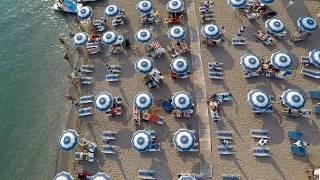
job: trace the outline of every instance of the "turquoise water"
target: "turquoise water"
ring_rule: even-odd
[[[57,149],[57,138],[64,128],[66,121],[67,111],[67,107],[63,97],[67,87],[65,73],[71,69],[63,59],[64,49],[59,43],[58,38],[60,36],[66,37],[69,31],[66,22],[65,17],[52,11],[50,8],[54,1],[28,0],[22,1],[2,0],[0,4],[0,27],[1,31],[0,44],[1,57],[0,60],[0,77],[1,81],[0,92],[0,112],[1,116],[0,133],[0,153],[1,157],[0,164],[0,179],[37,179],[42,180],[51,178],[55,172]]]

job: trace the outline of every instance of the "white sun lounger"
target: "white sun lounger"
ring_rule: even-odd
[[[117,146],[111,145],[102,145],[102,149],[101,152],[107,154],[115,154],[116,153],[115,148],[116,150]]]
[[[253,138],[257,138],[262,139],[271,138],[268,136],[269,132],[268,130],[256,129],[252,129],[251,132],[251,137]]]
[[[193,148],[188,151],[191,152],[198,152],[199,150],[199,144],[197,143],[195,143]]]
[[[85,96],[81,96],[79,102],[81,104],[93,103],[93,102],[95,98],[93,95],[89,95]]]
[[[102,139],[103,138],[104,139],[111,140],[115,140],[116,138],[116,134],[118,133],[111,131],[103,131]]]
[[[240,180],[240,176],[239,175],[227,174],[222,174],[222,180]]]
[[[119,79],[118,75],[114,74],[109,74],[107,75],[106,76],[106,81],[111,82],[115,82],[119,81]]]
[[[138,178],[147,180],[151,180],[155,179],[155,171],[153,170],[138,170]]]
[[[222,67],[223,63],[213,62],[209,63],[208,64],[208,68],[211,72],[212,70],[215,71],[221,71],[224,69]]]
[[[78,115],[79,117],[83,117],[87,116],[92,115],[92,107],[87,107],[89,108],[80,108],[78,111]]]
[[[255,156],[262,157],[266,157],[271,156],[269,149],[270,148],[260,147],[257,147],[253,148],[253,155]]]
[[[310,58],[307,56],[301,56],[301,60],[300,58],[301,62],[301,63],[308,64],[310,63]]]
[[[219,156],[220,155],[230,155],[234,154],[233,147],[234,146],[226,145],[220,145],[218,146],[217,147]]]
[[[217,79],[221,80],[224,79],[224,73],[222,72],[209,72],[209,78],[212,79]]]
[[[80,69],[82,71],[80,72],[90,73],[94,72],[94,66],[92,65],[82,65]]]
[[[93,81],[93,78],[91,77],[86,77],[88,76],[84,77],[80,77],[80,81],[82,85],[91,85]]]
[[[232,132],[231,131],[227,131],[223,130],[224,131],[217,131],[217,138],[223,140],[230,140],[234,139],[232,136]]]
[[[307,76],[318,79],[320,78],[320,71],[312,70],[313,69],[302,68],[301,71],[301,73]]]

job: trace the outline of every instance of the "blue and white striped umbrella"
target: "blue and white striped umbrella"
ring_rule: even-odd
[[[120,10],[119,9],[116,5],[110,5],[106,7],[105,11],[105,15],[108,17],[113,17],[119,14]]]
[[[59,144],[62,150],[66,151],[70,151],[74,149],[79,143],[79,137],[78,133],[74,130],[70,129],[66,130],[65,130],[59,138]]]
[[[303,31],[308,32],[310,33],[315,31],[318,27],[318,25],[315,19],[314,19],[310,17],[303,16],[298,18],[297,23],[298,27]]]
[[[153,103],[153,98],[151,94],[152,93],[146,92],[141,92],[137,94],[134,99],[134,106],[141,111],[145,111],[150,109]]]
[[[135,69],[141,73],[146,74],[150,73],[153,70],[154,66],[154,62],[151,58],[145,57],[143,58],[142,58],[136,61],[135,65]]]
[[[320,50],[316,49],[313,50],[309,52],[309,57],[310,63],[317,67],[320,67]]]
[[[174,133],[173,142],[175,146],[178,151],[184,152],[188,151],[194,147],[195,141],[196,139],[194,135],[190,130],[186,129],[179,129],[178,131]]]
[[[293,62],[291,58],[287,53],[281,52],[276,52],[271,55],[271,65],[278,69],[283,70],[287,69],[288,68],[292,65]]]
[[[137,5],[137,9],[142,13],[148,13],[153,10],[153,5],[150,1],[146,0],[142,0],[144,1],[140,1]]]
[[[134,133],[131,140],[133,148],[139,152],[146,152],[150,147],[152,143],[152,139],[151,135],[148,131],[144,130],[139,130]]]
[[[152,37],[152,32],[150,30],[146,29],[143,29],[139,30],[136,34],[136,40],[139,42],[143,43],[147,43],[151,41]]]
[[[180,40],[185,38],[185,36],[186,32],[184,27],[183,26],[175,25],[177,26],[172,26],[168,31],[168,37],[171,39],[176,40]]]
[[[271,101],[268,95],[264,91],[257,89],[250,91],[247,96],[248,99],[246,100],[248,101],[250,106],[255,109],[265,109],[271,106]]]
[[[75,45],[78,46],[83,46],[87,44],[89,38],[87,33],[83,32],[79,32],[81,33],[74,34],[76,35],[73,37]]]
[[[243,68],[245,70],[250,71],[254,71],[258,70],[261,66],[261,62],[259,58],[257,56],[253,55],[243,55],[240,59],[240,64]]]
[[[292,89],[287,89],[289,90],[284,91],[282,95],[281,94],[281,98],[283,105],[287,106],[288,108],[298,110],[304,107],[305,103],[305,99],[303,95],[300,91]]]
[[[169,0],[166,5],[168,12],[175,13],[181,12],[184,11],[184,4],[182,0]]]
[[[93,176],[92,176],[90,180],[110,180],[111,179],[110,176],[109,177],[106,173],[100,172],[97,173]]]
[[[274,2],[274,0],[260,0],[260,3],[266,4],[270,4]]]
[[[246,0],[228,0],[228,4],[230,5],[234,8],[238,8],[238,9],[242,8],[246,8],[245,7],[247,3]]]
[[[212,24],[208,24],[204,26],[203,26],[201,30],[201,31],[203,35],[204,36],[208,38],[215,38],[219,36],[220,35],[220,31],[218,27],[216,25]]]
[[[103,92],[99,93],[95,98],[94,105],[99,111],[105,111],[112,108],[113,103],[113,99],[112,95],[108,92]]]
[[[170,68],[172,72],[179,74],[183,74],[189,71],[189,64],[186,58],[184,57],[178,57],[176,58],[171,61]]]
[[[269,32],[273,34],[281,34],[285,32],[285,28],[284,24],[281,20],[273,18],[268,19],[265,23],[265,26],[268,32]]]
[[[193,176],[182,175],[184,176],[180,176],[178,180],[195,180],[197,179]]]
[[[52,179],[55,180],[73,180],[73,178],[71,174],[64,171],[63,171],[59,173]]]
[[[179,92],[175,93],[172,97],[172,102],[171,102],[174,108],[178,110],[186,110],[191,109],[193,105],[192,104],[192,99],[190,94],[186,92]]]
[[[102,37],[102,43],[106,45],[111,45],[117,41],[117,36],[115,32],[112,31],[108,31],[104,33]]]
[[[89,6],[84,6],[78,11],[77,15],[80,20],[81,21],[90,20],[91,16],[92,16],[93,12],[92,8]]]

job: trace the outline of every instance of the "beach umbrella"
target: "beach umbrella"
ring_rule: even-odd
[[[193,105],[192,104],[192,99],[189,93],[183,92],[179,92],[175,93],[172,97],[172,102],[171,102],[174,108],[178,110],[186,110],[191,109]]]
[[[274,0],[260,0],[260,3],[266,4],[270,4],[274,2]]]
[[[140,72],[144,74],[148,74],[149,73],[153,70],[154,66],[154,63],[152,59],[147,57],[143,57],[145,58],[140,58],[140,59],[136,61],[135,65],[135,69]]]
[[[184,4],[182,0],[171,0],[169,1],[168,1],[166,5],[168,12],[175,13],[181,12],[184,11]]]
[[[140,1],[137,5],[137,9],[142,13],[151,13],[149,12],[153,10],[153,6],[151,2],[147,0],[142,0],[144,1]]]
[[[89,6],[84,6],[78,11],[77,15],[80,20],[81,21],[90,20],[91,16],[92,16],[93,12],[92,8]]]
[[[70,129],[66,130],[65,130],[59,138],[59,144],[62,150],[66,151],[70,151],[74,149],[79,143],[79,137],[78,133],[74,130]]]
[[[63,171],[59,173],[52,179],[55,180],[73,180],[73,178],[71,174],[64,171]]]
[[[102,43],[106,45],[111,45],[117,41],[117,36],[115,32],[112,31],[108,31],[104,33],[102,37]]]
[[[300,108],[304,107],[305,101],[305,99],[303,95],[300,91],[292,89],[287,89],[289,90],[284,91],[282,95],[281,94],[281,98],[283,105],[284,105],[291,109],[299,110]]]
[[[178,180],[195,180],[197,179],[193,176],[189,176],[183,175],[184,176],[180,176]]]
[[[105,111],[112,108],[113,102],[113,98],[111,94],[107,92],[103,92],[99,93],[95,98],[94,105],[99,111]]]
[[[253,55],[243,55],[240,59],[240,64],[243,68],[245,70],[250,71],[254,71],[258,70],[261,66],[261,62],[259,58],[257,56]]]
[[[137,94],[134,99],[134,106],[141,111],[147,110],[150,109],[153,103],[153,99],[152,95],[148,92],[141,92]]]
[[[318,28],[318,24],[317,24],[316,20],[310,17],[302,16],[303,17],[299,17],[297,21],[297,24],[300,29],[300,30],[311,33],[312,32],[313,32]]]
[[[110,180],[111,179],[110,176],[109,177],[106,173],[100,172],[97,173],[93,176],[92,176],[90,180]]]
[[[285,28],[284,24],[281,20],[273,18],[268,19],[265,23],[265,26],[268,32],[269,32],[273,34],[281,34],[285,32]]]
[[[84,32],[80,32],[80,33],[75,34],[75,36],[73,37],[75,45],[78,46],[83,46],[87,44],[89,37],[88,39],[88,34]]]
[[[248,101],[250,106],[254,109],[264,109],[268,108],[271,104],[271,101],[268,95],[264,91],[257,89],[250,91],[247,96],[248,99],[246,100]]]
[[[138,151],[139,152],[143,152],[147,151],[150,147],[152,143],[152,138],[150,133],[145,130],[137,130],[133,135],[131,141],[134,149]]]
[[[179,74],[183,74],[189,71],[189,64],[186,58],[182,57],[178,57],[176,58],[171,61],[170,68],[172,72]]]
[[[230,5],[234,8],[238,8],[238,9],[242,8],[246,8],[245,7],[247,3],[246,0],[228,0],[228,4]]]
[[[168,37],[171,39],[176,40],[180,40],[185,38],[185,36],[186,32],[184,27],[183,26],[175,25],[177,26],[173,26],[169,29],[168,33]]]
[[[281,70],[282,69],[284,70],[288,68],[292,65],[292,61],[293,62],[291,58],[287,53],[281,52],[276,52],[271,55],[271,65],[275,67],[276,68]]]
[[[320,50],[316,49],[313,50],[309,52],[309,57],[310,63],[317,67],[320,67]]]
[[[120,10],[119,9],[116,5],[110,5],[106,7],[105,11],[105,15],[108,17],[113,17],[119,14]]]
[[[220,35],[220,31],[218,27],[216,25],[212,24],[208,24],[204,26],[203,26],[201,30],[201,31],[203,35],[204,36],[208,38],[215,38],[219,36]]]
[[[150,42],[152,38],[152,34],[150,30],[146,29],[143,29],[139,30],[136,34],[136,40],[142,43],[146,43]]]
[[[179,129],[178,131],[174,133],[173,142],[175,146],[178,151],[184,152],[188,151],[194,147],[195,141],[196,139],[192,131],[191,131],[187,129]]]

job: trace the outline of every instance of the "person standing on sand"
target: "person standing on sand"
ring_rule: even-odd
[[[287,9],[294,4],[294,0],[289,0],[289,2],[287,8]]]
[[[70,61],[68,54],[69,53],[65,53],[64,55],[64,59],[68,61]]]

